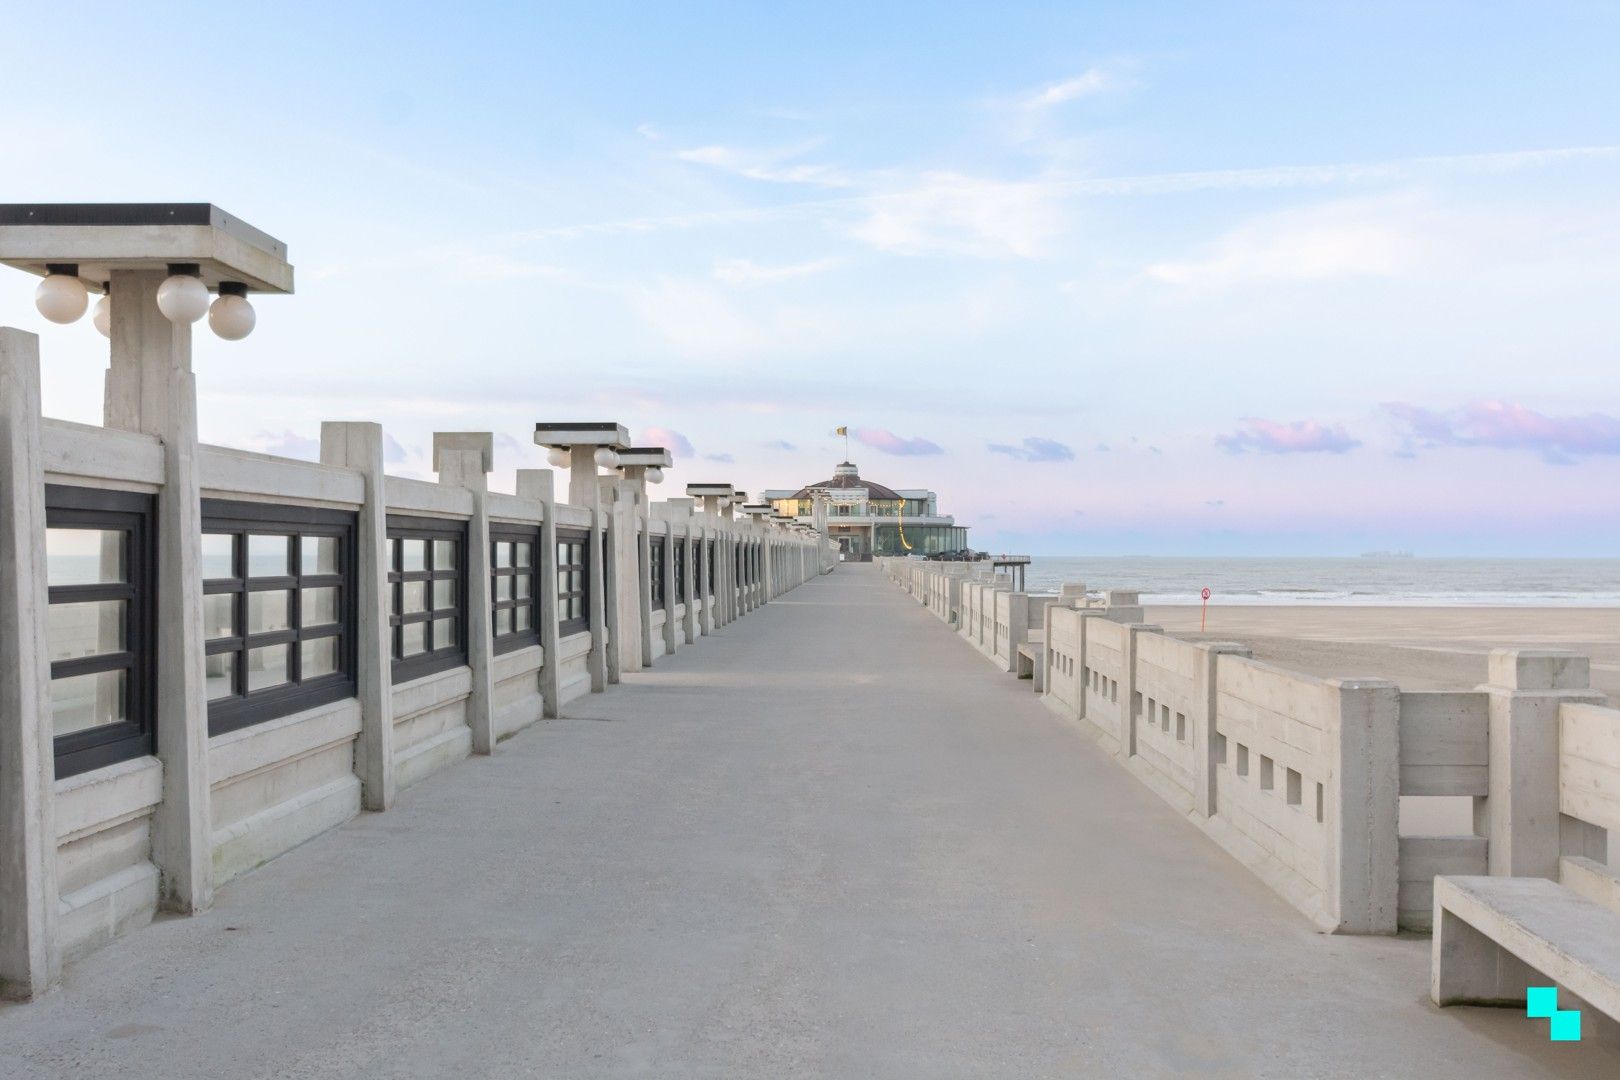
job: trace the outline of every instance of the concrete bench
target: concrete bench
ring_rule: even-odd
[[[1434,917],[1431,962],[1431,995],[1436,1004],[1524,1005],[1527,986],[1556,983],[1597,1011],[1620,1020],[1620,914],[1546,878],[1439,876],[1434,881]]]
[[[1024,642],[1018,646],[1016,662],[1016,677],[1033,679],[1033,691],[1040,694],[1043,690],[1044,659],[1045,647],[1041,641]]]

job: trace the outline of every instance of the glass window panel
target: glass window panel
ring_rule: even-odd
[[[401,561],[400,568],[404,571],[418,571],[426,569],[426,560],[427,540],[407,538],[400,541],[401,549]]]
[[[499,601],[512,600],[512,577],[508,575],[502,575],[494,578],[494,598]]]
[[[288,629],[290,625],[290,593],[283,590],[248,592],[248,610],[247,633],[254,634]]]
[[[571,575],[569,571],[565,569],[559,569],[557,574],[559,591],[565,593],[569,591],[569,584],[571,579]]]
[[[455,617],[434,619],[433,646],[435,650],[453,647],[457,645],[457,621]]]
[[[202,539],[201,567],[203,580],[225,579],[234,577],[234,558],[235,536],[228,534],[203,534]]]
[[[419,581],[403,583],[403,600],[402,613],[408,614],[425,611],[427,583]]]
[[[249,577],[268,577],[287,576],[290,572],[289,556],[290,552],[289,538],[285,536],[263,535],[251,535],[247,537],[248,545],[247,551],[248,557],[247,568]]]
[[[406,624],[402,628],[402,642],[401,657],[409,657],[426,652],[426,622],[418,622]]]
[[[117,583],[126,581],[125,554],[125,533],[115,530],[64,528],[47,528],[47,584],[52,585]]]
[[[494,543],[494,566],[498,568],[505,568],[512,566],[511,557],[512,543],[503,541]]]
[[[494,612],[494,635],[500,636],[512,633],[512,609],[501,609]]]
[[[209,594],[204,596],[204,639],[215,639],[234,636],[236,632],[235,623],[235,594]]]
[[[532,553],[532,545],[528,542],[518,542],[514,544],[513,566],[521,568],[531,567]]]
[[[333,636],[301,642],[301,681],[306,681],[337,672],[339,638]]]
[[[338,587],[321,587],[300,589],[301,625],[307,627],[336,623],[338,619]]]
[[[305,536],[300,538],[301,550],[301,571],[302,575],[333,574],[339,573],[338,556],[338,541],[337,537],[319,536]]]
[[[454,570],[458,565],[456,556],[457,542],[450,540],[434,540],[433,545],[433,568],[437,570]]]
[[[435,609],[450,609],[456,607],[456,595],[455,580],[434,580],[433,587],[433,605]]]
[[[118,723],[126,719],[126,696],[127,672],[119,670],[70,677],[53,680],[50,687],[54,735],[61,736]]]
[[[49,660],[54,661],[120,652],[125,648],[125,600],[110,600],[75,603],[49,604],[47,640]]]
[[[212,701],[233,696],[235,692],[234,683],[234,676],[238,652],[230,652],[210,655],[205,658],[205,680],[207,700]]]
[[[283,644],[247,650],[247,688],[249,692],[283,685],[288,683],[291,646]]]
[[[518,574],[513,580],[513,598],[518,599],[527,599],[531,593],[531,586],[532,574]]]
[[[530,605],[523,605],[512,610],[514,630],[519,632],[528,631],[533,628],[532,617],[532,609]]]

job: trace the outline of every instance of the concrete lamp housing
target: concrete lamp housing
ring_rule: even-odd
[[[643,470],[641,475],[650,483],[660,483],[663,478],[662,470],[673,465],[672,457],[668,450],[662,447],[631,447],[618,451],[618,459],[619,467],[624,470],[639,469]]]
[[[239,340],[252,332],[257,318],[247,293],[291,294],[294,270],[288,262],[286,245],[210,204],[0,204],[0,263],[44,277],[36,292],[36,305],[44,317],[56,323],[71,323],[84,315],[91,289],[101,292],[92,323],[105,337],[114,335],[112,285],[125,278],[131,303],[154,302],[161,314],[175,325],[190,326],[208,315],[210,328],[223,340]]]

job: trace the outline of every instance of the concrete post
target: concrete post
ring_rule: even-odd
[[[56,928],[58,901],[54,807],[54,732],[50,703],[47,640],[47,589],[43,465],[40,438],[40,375],[37,336],[12,328],[0,326],[0,491],[7,493],[0,501],[0,997],[29,999],[42,993],[58,978],[60,958]]]
[[[701,518],[702,526],[698,532],[696,552],[698,593],[702,606],[699,622],[700,632],[704,636],[712,635],[716,629],[715,608],[718,591],[715,587],[713,569],[709,555],[715,542],[714,519],[706,514]]]
[[[1327,903],[1333,906],[1334,933],[1391,934],[1397,931],[1399,762],[1400,689],[1393,682],[1377,679],[1329,679],[1326,690],[1336,697],[1337,773],[1331,785],[1338,795],[1323,811],[1328,852],[1325,869]]]
[[[635,579],[635,574],[625,575],[622,560],[626,552],[634,554],[634,534],[626,535],[622,503],[623,493],[617,474],[599,476],[600,503],[603,520],[603,583],[604,591],[603,604],[605,643],[605,675],[608,685],[621,682],[624,661],[626,628],[621,616],[624,593]]]
[[[692,598],[700,595],[697,584],[694,550],[696,528],[693,516],[693,500],[689,498],[671,498],[665,504],[674,524],[673,542],[678,543],[677,557],[684,560],[684,582],[688,597],[681,599],[685,606],[681,627],[684,643],[690,645],[694,643],[698,634],[698,620],[695,603]]]
[[[392,706],[392,635],[387,574],[390,567],[390,551],[387,538],[383,428],[379,424],[366,422],[323,422],[321,430],[321,462],[359,471],[364,481],[364,502],[358,511],[357,546],[357,691],[362,709],[361,729],[356,746],[356,771],[362,784],[362,806],[370,811],[384,811],[392,807],[397,791],[394,769],[394,728]]]
[[[493,469],[493,433],[484,432],[435,432],[433,439],[433,466],[442,485],[462,488],[472,492],[473,512],[468,526],[467,597],[468,662],[472,675],[468,712],[473,754],[490,755],[496,743],[494,720],[491,559],[487,476]]]
[[[1559,772],[1560,740],[1559,707],[1566,702],[1604,703],[1604,696],[1589,689],[1589,658],[1562,650],[1498,649],[1490,653],[1488,671],[1489,765],[1487,798],[1476,802],[1476,833],[1489,837],[1488,864],[1491,875],[1547,877],[1558,880],[1561,850]]]
[[[1228,642],[1207,642],[1198,644],[1199,655],[1194,672],[1191,706],[1193,713],[1189,718],[1193,748],[1193,759],[1196,764],[1194,779],[1194,813],[1203,818],[1213,817],[1217,812],[1218,794],[1215,771],[1220,763],[1217,756],[1217,698],[1219,657],[1223,655],[1250,657],[1253,651],[1241,644]]]
[[[1120,700],[1121,736],[1118,752],[1120,757],[1127,760],[1136,755],[1136,740],[1138,715],[1137,664],[1138,638],[1142,633],[1162,633],[1162,627],[1155,625],[1134,623],[1125,625],[1126,635],[1125,639],[1124,676]]]
[[[644,466],[630,465],[624,467],[621,482],[622,500],[628,504],[628,511],[622,514],[627,536],[632,542],[626,546],[630,557],[621,560],[621,566],[632,570],[636,588],[625,588],[621,607],[621,621],[628,627],[629,645],[621,658],[626,670],[640,670],[653,664],[652,643],[651,552],[652,526]]]
[[[187,914],[207,909],[213,901],[213,878],[201,563],[201,526],[195,381],[191,368],[191,325],[171,323],[156,306],[156,290],[168,274],[160,270],[112,270],[113,301],[111,315],[111,362],[106,376],[105,426],[157,436],[164,444],[164,485],[157,498],[158,572],[157,623],[157,755],[163,763],[162,800],[153,813],[152,854],[160,875],[159,904],[165,909]]]
[[[539,586],[539,628],[543,658],[540,678],[544,717],[554,719],[560,717],[560,664],[557,660],[559,639],[556,516],[556,504],[554,492],[554,474],[548,469],[519,469],[516,473],[516,494],[523,498],[543,503],[540,550],[536,555],[541,572]]]
[[[591,648],[586,660],[592,692],[604,692],[608,682],[606,639],[607,630],[605,597],[607,574],[605,570],[605,532],[594,452],[588,447],[575,447],[570,455],[569,503],[587,510],[591,516],[587,551],[589,586],[589,620]]]
[[[678,541],[674,523],[668,519],[666,507],[666,515],[657,520],[658,533],[664,538],[661,571],[664,583],[664,596],[663,600],[664,622],[662,631],[665,655],[674,655],[677,645],[675,574],[674,567],[677,556],[676,545]]]

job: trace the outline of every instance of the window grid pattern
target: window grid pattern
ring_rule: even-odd
[[[154,499],[151,495],[46,485],[47,633],[55,773],[59,779],[155,752],[155,610],[157,586]]]
[[[388,520],[390,611],[394,684],[464,665],[467,659],[467,625],[466,522],[391,516]]]
[[[666,541],[664,537],[652,537],[649,544],[650,558],[649,576],[651,600],[652,610],[662,610],[666,602],[666,586],[664,568]]]
[[[589,533],[585,530],[557,529],[558,612],[559,637],[589,630],[590,594]]]
[[[355,639],[354,542],[356,515],[352,513],[203,500],[202,549],[205,637],[205,675],[210,735],[216,735],[355,695]]]
[[[494,652],[502,653],[540,643],[540,605],[537,587],[539,582],[541,541],[539,527],[507,525],[492,525],[490,530],[491,542],[491,561],[492,632]]]

